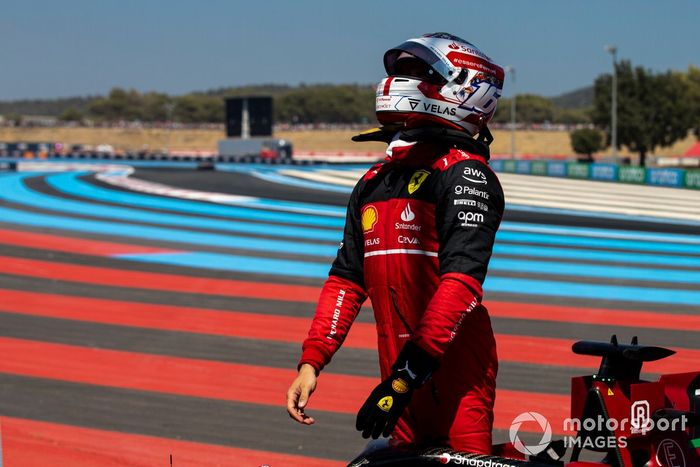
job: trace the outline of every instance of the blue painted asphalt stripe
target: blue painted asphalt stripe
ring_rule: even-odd
[[[597,238],[535,233],[513,232],[505,230],[499,230],[496,237],[496,242],[518,242],[540,244],[548,246],[571,246],[593,248],[607,248],[634,251],[659,252],[689,254],[700,255],[700,245],[694,245],[665,242],[645,242],[632,240]]]
[[[507,204],[506,209],[516,211],[532,212],[573,216],[589,216],[594,214],[597,218],[637,221],[656,223],[700,226],[700,222],[683,219],[672,219],[654,216],[641,216],[618,213],[614,213],[599,211],[594,212],[581,210],[530,206],[526,205],[511,204]],[[346,193],[350,193],[353,188],[327,183],[310,181],[288,176],[278,173],[283,168],[278,168],[273,170],[263,171],[258,171],[251,173],[255,176],[270,182],[319,190]]]
[[[310,189],[322,191],[327,191],[341,193],[351,193],[353,188],[330,184],[310,181],[287,176],[278,173],[257,171],[254,171],[249,174],[269,182]]]
[[[668,225],[683,225],[700,226],[700,222],[686,219],[648,216],[643,216],[609,212],[568,209],[559,208],[539,207],[525,205],[511,204],[506,204],[506,210],[550,214],[573,216],[583,216],[585,217],[594,216],[601,219],[622,220],[654,223]]]
[[[338,206],[323,204],[299,202],[285,200],[267,199],[255,197],[221,194],[221,196],[216,196],[216,201],[210,201],[205,199],[199,200],[193,199],[189,201],[212,203],[237,207],[250,208],[259,208],[267,210],[306,214],[313,214],[319,216],[324,216],[341,218],[345,218],[345,208]],[[85,173],[74,173],[73,178],[77,178]],[[119,177],[124,176],[120,172],[113,175]],[[139,194],[154,196],[153,194],[144,192]],[[179,190],[179,187],[171,187],[175,190]],[[110,178],[110,174],[102,175]],[[204,194],[207,192],[199,192]]]
[[[347,164],[326,164],[322,163],[318,164],[302,165],[283,164],[277,165],[263,164],[247,163],[243,164],[239,163],[218,163],[216,166],[217,170],[245,173],[255,170],[263,172],[276,172],[280,170],[286,170],[290,169],[302,171],[313,172],[320,170],[355,171],[360,170],[366,171],[375,163],[367,163],[363,164],[359,163]]]
[[[46,181],[50,186],[59,191],[66,194],[98,201],[115,203],[133,206],[195,214],[234,218],[245,220],[291,223],[306,226],[343,228],[345,219],[319,216],[311,216],[300,214],[264,211],[248,208],[216,205],[208,203],[156,196],[105,188],[75,178],[82,174],[70,173],[61,173],[47,176]]]
[[[325,278],[330,268],[330,263],[321,263],[305,262],[281,259],[262,258],[200,252],[188,252],[184,253],[161,253],[116,255],[115,258],[144,262],[190,267],[252,273],[260,273],[291,276],[317,278]]]
[[[497,236],[499,242],[529,242],[538,244],[553,245],[625,249],[637,251],[658,251],[675,252],[689,254],[700,254],[700,247],[693,245],[684,245],[656,242],[644,242],[629,240],[565,236],[515,232],[510,232],[502,229]],[[137,202],[141,200],[143,195],[138,195],[95,187],[96,190],[105,191],[101,194],[112,200],[122,194]],[[552,230],[558,232],[569,232],[572,228],[552,227],[524,224],[525,228],[544,230]],[[572,233],[579,234],[606,235],[606,231],[599,229],[578,229],[574,228]],[[180,203],[188,205],[189,201],[172,200],[162,199],[170,206],[176,206]],[[93,186],[84,182],[75,183],[90,190]],[[663,239],[674,240],[678,237],[663,235]],[[260,217],[264,219],[272,213],[259,213]],[[522,227],[511,224],[505,227]],[[197,207],[208,206],[195,203]],[[635,236],[645,235],[641,233],[634,233]],[[660,237],[654,233],[653,238]],[[633,233],[623,233],[631,236]],[[154,198],[147,195],[145,198]],[[155,202],[161,199],[156,197]],[[216,209],[218,206],[209,206]],[[75,180],[69,177],[68,180]],[[145,202],[153,201],[149,199]],[[303,216],[309,220],[308,216]],[[68,174],[59,174],[63,176]],[[338,230],[338,239],[340,234]]]
[[[488,292],[511,293],[516,294],[553,296],[590,299],[599,302],[603,300],[620,301],[632,301],[648,303],[661,303],[671,306],[675,304],[696,306],[700,301],[700,291],[694,290],[674,290],[643,287],[574,283],[559,281],[551,281],[490,276],[486,281],[484,285],[488,301]]]
[[[185,200],[176,200],[154,196],[131,193],[127,193],[120,190],[111,190],[99,187],[77,179],[75,174],[55,174],[47,177],[47,182],[56,189],[67,194],[104,201],[118,200],[124,204],[146,207],[150,207],[196,213],[213,214],[212,209],[217,213],[224,214],[217,206]],[[691,243],[700,243],[700,236],[695,236],[675,234],[653,233],[607,229],[588,228],[507,222],[501,224],[501,232],[548,233],[559,235],[601,238],[609,238],[666,242]],[[319,219],[302,216],[298,216],[293,219],[285,219],[291,222],[300,222],[305,225],[313,223],[318,223]],[[330,222],[336,227],[342,227],[343,221],[338,219]],[[267,213],[256,214],[257,220],[266,220]],[[280,219],[274,213],[270,213],[271,221]],[[621,246],[617,244],[616,248],[632,245],[638,242],[631,242]],[[273,203],[277,200],[261,199],[261,201]],[[572,241],[573,244],[584,244],[586,242]],[[247,209],[244,214],[252,214]],[[655,248],[644,248],[651,250]]]
[[[603,300],[633,301],[649,303],[696,305],[700,302],[700,291],[693,290],[663,289],[643,287],[577,283],[562,281],[513,278],[506,278],[491,274],[487,279],[484,285],[486,293],[508,293],[528,295],[584,298],[598,301]],[[235,260],[223,261],[220,254],[198,253],[159,253],[157,254],[129,255],[119,255],[118,258],[151,263],[198,267],[210,269],[266,274],[274,270],[274,274],[318,278],[326,278],[329,265],[322,263],[302,262],[237,256]]]
[[[3,221],[18,224],[111,235],[202,245],[304,255],[322,256],[330,258],[336,254],[335,247],[272,240],[249,238],[242,238],[234,236],[182,231],[155,227],[137,226],[112,222],[105,222],[33,213],[6,208],[0,208],[0,217]],[[491,266],[492,270],[504,269],[511,271],[536,272],[566,275],[574,274],[587,275],[593,277],[646,280],[659,280],[654,275],[654,270],[641,268],[627,268],[585,265],[578,264],[542,262],[525,260],[517,261],[494,258]],[[676,272],[665,271],[666,277],[681,281],[685,275],[687,281],[696,279],[696,275],[683,271]],[[209,254],[210,259],[216,255]]]
[[[220,247],[300,255],[321,256],[331,258],[336,255],[338,249],[334,246],[326,246],[315,244],[275,240],[238,237],[237,236],[176,230],[156,227],[141,226],[112,222],[78,219],[68,217],[33,213],[7,208],[0,207],[0,218],[3,222],[15,224],[59,229],[125,237]]]
[[[325,215],[334,217],[345,218],[346,212],[346,208],[344,207],[321,204],[303,203],[271,199],[259,198],[254,201],[239,203],[248,207],[266,209],[282,210],[290,212],[303,213],[313,215]]]
[[[503,222],[500,229],[514,232],[543,233],[565,235],[571,235],[585,237],[608,238],[634,240],[666,242],[696,244],[700,245],[700,235],[695,235],[655,232],[612,229],[585,227],[577,227],[564,225],[546,224],[539,224],[515,222]]]
[[[506,245],[502,242],[511,241],[528,241],[540,244],[560,244],[592,247],[593,246],[603,247],[654,251],[661,250],[672,251],[684,253],[692,253],[693,245],[680,245],[652,243],[647,243],[604,239],[551,236],[532,234],[513,233],[500,231],[498,235],[497,252],[501,244]],[[237,239],[242,241],[239,246],[245,247],[244,239]],[[569,252],[569,259],[576,259],[571,256]],[[106,233],[116,233],[116,231]],[[183,241],[177,239],[173,241]],[[527,251],[526,255],[531,255]]]
[[[89,214],[93,216],[113,219],[121,221],[155,223],[171,226],[221,230],[240,233],[258,235],[270,235],[303,239],[339,242],[342,238],[342,232],[329,230],[255,223],[247,223],[207,218],[158,213],[134,209],[108,206],[72,200],[48,195],[31,190],[22,181],[28,176],[23,174],[7,180],[0,187],[0,198],[18,204],[78,215]]]
[[[642,264],[673,267],[685,267],[700,268],[700,257],[646,254],[637,252],[633,253],[582,249],[552,248],[538,245],[534,246],[511,244],[497,241],[494,247],[494,258],[503,255],[523,256],[545,258],[596,261],[600,262]]]
[[[59,158],[37,159],[28,159],[4,158],[0,157],[0,162],[9,162],[13,161],[17,162],[20,166],[25,163],[29,163],[34,164],[38,163],[52,165],[72,165],[76,164],[83,165],[87,164],[96,165],[124,166],[125,168],[132,167],[145,167],[168,168],[191,169],[193,170],[198,168],[198,162],[174,162],[162,160],[158,161],[133,160],[119,159],[69,159]]]
[[[118,220],[159,223],[168,225],[226,230],[242,233],[259,234],[268,234],[284,237],[295,237],[322,240],[337,241],[342,235],[340,231],[334,231],[277,226],[262,224],[233,223],[219,220],[177,216],[90,204],[53,197],[35,192],[29,189],[15,176],[0,188],[0,195],[9,201],[43,208],[49,206],[53,210],[77,214],[88,212],[92,215],[113,218]],[[588,260],[623,263],[638,263],[655,264],[661,266],[675,266],[700,267],[700,258],[641,254],[633,254],[600,251],[537,247],[500,243],[496,243],[494,250],[496,257],[500,254],[552,258]],[[578,229],[578,230],[588,232],[590,229]],[[534,226],[538,229],[546,227]]]
[[[490,271],[523,272],[564,276],[586,277],[643,281],[651,281],[670,282],[688,284],[700,284],[700,271],[673,270],[669,269],[660,270],[635,266],[630,267],[610,265],[601,265],[566,263],[498,258],[494,257],[490,264]]]

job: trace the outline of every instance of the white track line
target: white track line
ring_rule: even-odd
[[[588,213],[601,212],[628,216],[656,218],[674,220],[687,220],[700,222],[700,191],[641,185],[634,185],[562,178],[500,173],[499,178],[503,185],[507,203],[542,208],[573,210]],[[363,171],[344,171],[328,169],[320,169],[316,171],[290,170],[280,170],[280,174],[313,182],[352,187]]]
[[[322,183],[344,186],[354,187],[357,181],[355,180],[350,180],[333,175],[320,174],[315,171],[303,171],[291,169],[286,170],[281,170],[277,173],[281,175]]]

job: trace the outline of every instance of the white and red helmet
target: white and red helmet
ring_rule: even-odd
[[[445,33],[433,33],[409,40],[387,51],[384,56],[384,65],[388,76],[378,85],[376,95],[376,110],[378,121],[384,125],[400,124],[407,128],[431,126],[440,126],[463,131],[473,136],[479,133],[493,117],[503,86],[504,70],[472,44],[458,37]]]

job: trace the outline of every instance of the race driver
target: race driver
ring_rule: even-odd
[[[488,164],[491,136],[486,125],[492,117],[503,86],[504,70],[472,44],[448,33],[436,33],[410,39],[385,53],[383,62],[388,76],[377,86],[376,111],[382,127],[354,137],[355,141],[382,140],[389,143],[386,161],[371,168],[358,182],[350,197],[343,240],[324,286],[298,366],[299,373],[287,392],[287,412],[298,422],[309,425],[315,420],[304,412],[321,371],[342,344],[365,299],[369,296],[375,315],[382,382],[371,392],[357,414],[356,427],[366,439],[390,436],[392,445],[444,446],[463,451],[490,453],[497,366],[496,346],[487,310],[482,304],[482,286],[505,205],[502,188]]]

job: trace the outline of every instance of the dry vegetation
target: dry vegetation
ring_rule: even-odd
[[[174,130],[170,132],[160,129],[74,128],[0,128],[0,141],[8,142],[25,141],[48,141],[87,145],[110,144],[116,148],[135,150],[147,148],[151,150],[162,150],[167,147],[178,150],[215,150],[217,142],[224,134],[218,130]],[[349,138],[357,132],[340,130],[328,131],[293,131],[279,132],[274,136],[292,141],[295,149],[301,151],[383,151],[385,145],[381,143],[353,143]],[[573,155],[568,132],[562,131],[518,131],[516,137],[518,153]],[[506,131],[494,131],[495,140],[492,146],[492,152],[496,154],[510,154],[510,133]],[[665,155],[681,155],[693,144],[694,138],[690,137],[658,152]]]

